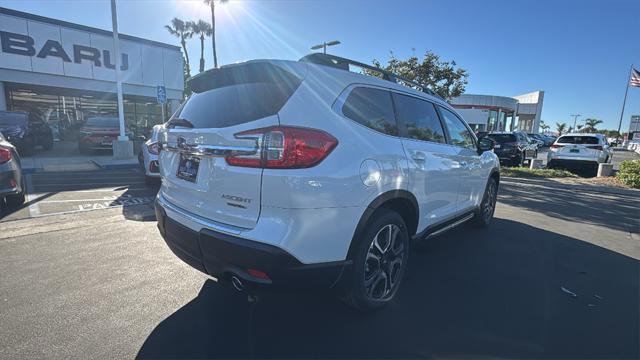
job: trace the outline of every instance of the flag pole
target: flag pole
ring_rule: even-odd
[[[629,86],[629,81],[630,81],[634,65],[632,63],[630,68],[629,75],[626,81],[626,89],[621,112],[620,117],[619,124],[617,132],[616,141],[616,143],[619,143],[620,134],[623,117],[626,104],[626,102]]]

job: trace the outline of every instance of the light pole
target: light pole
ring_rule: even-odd
[[[337,40],[332,41],[326,42],[325,42],[321,44],[315,45],[311,47],[312,50],[323,49],[323,53],[326,54],[326,50],[328,46],[332,46],[336,45],[341,44],[341,42]]]
[[[117,99],[119,126],[119,135],[116,142],[115,140],[112,145],[114,158],[128,158],[133,157],[133,146],[126,135],[125,128],[125,124],[123,108],[123,94],[121,77],[120,72],[120,63],[121,59],[117,23],[117,13],[115,0],[111,0],[111,10],[113,34],[114,56]]]
[[[573,131],[575,131],[576,130],[577,120],[578,117],[583,116],[580,114],[573,114],[569,116],[575,117],[574,118],[574,124],[572,130]]]

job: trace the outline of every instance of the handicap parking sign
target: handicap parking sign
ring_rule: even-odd
[[[167,98],[166,97],[166,90],[165,86],[159,85],[157,87],[157,102],[161,104],[167,103],[166,102]]]

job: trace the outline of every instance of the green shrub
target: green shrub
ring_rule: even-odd
[[[625,184],[631,187],[636,188],[640,188],[640,160],[629,160],[621,162],[620,169],[617,173],[617,178]]]
[[[531,169],[527,167],[502,167],[500,171],[501,171],[501,176],[513,177],[536,178],[545,178],[568,177],[576,177],[578,176],[566,170],[558,169]]]

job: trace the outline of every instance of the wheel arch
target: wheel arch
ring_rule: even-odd
[[[351,258],[352,252],[354,247],[355,241],[365,229],[367,224],[376,211],[382,208],[397,212],[404,220],[410,237],[416,235],[419,217],[419,209],[417,200],[413,194],[405,190],[392,190],[381,194],[370,203],[365,210],[358,223],[355,231],[347,254],[347,258]]]

